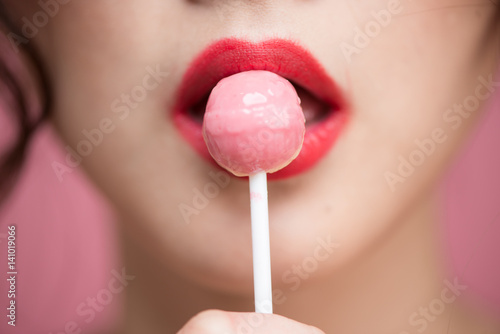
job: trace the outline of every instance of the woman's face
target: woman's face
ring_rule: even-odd
[[[211,44],[230,37],[253,43],[279,38],[292,41],[309,51],[335,82],[349,107],[348,118],[333,146],[320,161],[311,168],[290,178],[269,182],[269,201],[274,287],[286,284],[283,273],[314,254],[320,244],[331,253],[313,274],[322,278],[368,248],[374,240],[387,233],[422,201],[478,114],[477,108],[500,84],[492,78],[498,53],[493,36],[486,40],[496,5],[490,2],[467,4],[460,0],[303,1],[229,1],[207,0],[146,1],[142,0],[54,1],[48,23],[39,27],[33,39],[41,48],[56,93],[52,120],[65,143],[70,161],[59,162],[69,168],[55,171],[62,180],[73,177],[69,171],[79,163],[116,207],[127,231],[175,272],[188,279],[215,289],[237,292],[251,292],[252,273],[248,182],[228,175],[201,157],[186,140],[172,119],[179,87],[192,61]],[[22,13],[31,23],[35,14],[43,9],[33,0],[30,9]]]

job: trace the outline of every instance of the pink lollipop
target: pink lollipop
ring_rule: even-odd
[[[262,172],[273,173],[288,165],[298,155],[303,143],[305,130],[305,120],[296,91],[290,82],[274,73],[265,71],[250,71],[236,74],[221,80],[211,92],[206,109],[203,126],[203,135],[209,151],[218,164],[237,176],[248,176]]]
[[[274,73],[263,71],[250,71],[236,74],[221,80],[212,91],[207,104],[203,125],[203,135],[209,151],[217,163],[237,176],[249,176],[251,208],[254,287],[256,312],[265,313],[272,313],[272,295],[267,191],[267,173],[273,173],[288,165],[299,153],[303,143],[305,131],[305,120],[296,91],[290,82]]]

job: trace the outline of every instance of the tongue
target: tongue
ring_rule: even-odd
[[[206,106],[203,123],[203,135],[209,151],[218,164],[238,176],[247,176],[262,172],[271,173],[281,169],[289,164],[299,153],[304,139],[305,127],[305,121],[298,96],[292,84],[285,79],[271,72],[263,71],[250,71],[236,74],[220,81],[211,93]],[[315,103],[309,102],[315,99],[305,98],[312,119],[316,118],[319,109]]]

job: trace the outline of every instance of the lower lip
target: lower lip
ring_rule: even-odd
[[[185,76],[179,92],[178,102],[173,113],[174,123],[183,137],[194,149],[203,158],[220,168],[208,151],[202,135],[202,125],[190,116],[187,107],[191,101],[196,101],[202,97],[196,93],[209,91],[220,79],[239,72],[250,70],[267,70],[291,79],[299,83],[306,82],[321,86],[321,91],[325,94],[321,98],[328,102],[333,107],[323,120],[306,127],[306,132],[302,149],[298,157],[287,166],[279,171],[268,175],[269,180],[280,180],[296,176],[306,172],[319,163],[330,150],[347,122],[348,114],[346,106],[333,82],[327,75],[319,63],[305,50],[288,41],[280,40],[272,40],[257,44],[232,39],[228,39],[216,43],[209,47],[195,60]],[[301,74],[296,72],[306,68],[315,75]],[[206,73],[200,77],[197,73]]]

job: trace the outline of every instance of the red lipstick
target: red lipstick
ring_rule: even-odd
[[[223,39],[209,46],[196,57],[186,72],[179,88],[173,114],[174,123],[184,138],[202,157],[215,164],[206,147],[202,134],[202,114],[209,94],[218,81],[236,73],[253,70],[264,70],[276,73],[292,82],[297,89],[303,103],[304,114],[311,115],[307,123],[303,147],[298,157],[284,169],[269,175],[270,180],[284,179],[307,171],[315,165],[328,153],[348,119],[348,111],[347,104],[335,82],[329,77],[324,69],[309,51],[291,41],[280,39],[273,39],[258,43],[253,43],[236,39]]]

